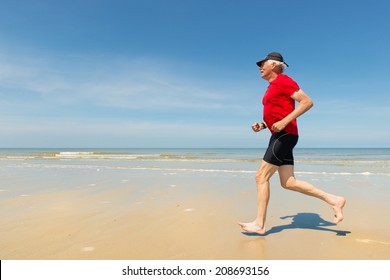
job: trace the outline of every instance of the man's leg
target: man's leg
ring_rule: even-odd
[[[347,200],[343,197],[327,193],[321,190],[316,188],[312,185],[306,182],[301,180],[297,180],[294,176],[294,165],[283,165],[279,167],[278,173],[280,177],[280,181],[283,188],[299,192],[304,194],[318,198],[324,201],[329,204],[332,208],[335,214],[334,223],[342,222],[343,217],[342,210]]]
[[[269,181],[273,174],[277,171],[279,167],[266,162],[263,160],[260,167],[257,172],[256,177],[258,207],[257,214],[255,221],[248,223],[239,223],[243,230],[247,232],[255,233],[259,234],[263,234],[266,232],[265,225],[267,208],[270,195],[270,186]]]

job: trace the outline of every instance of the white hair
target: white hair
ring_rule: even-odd
[[[284,71],[287,67],[287,65],[283,62],[278,61],[274,60],[268,60],[271,62],[275,63],[279,68],[281,73],[285,72]]]

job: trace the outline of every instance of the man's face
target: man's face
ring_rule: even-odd
[[[263,62],[259,68],[261,73],[261,77],[266,80],[268,80],[272,74],[273,67],[273,63],[268,60],[267,60]]]

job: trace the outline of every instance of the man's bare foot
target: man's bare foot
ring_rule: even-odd
[[[259,226],[256,222],[252,222],[250,223],[238,223],[244,231],[250,233],[254,233],[262,235],[265,234],[266,231],[264,227]]]
[[[336,224],[342,221],[343,219],[343,215],[342,210],[345,205],[346,201],[347,200],[343,197],[338,197],[338,198],[337,202],[333,205],[332,206],[333,209],[335,213],[334,223],[336,223]]]

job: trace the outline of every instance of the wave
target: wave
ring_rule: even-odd
[[[61,164],[47,164],[31,163],[27,163],[22,165],[15,165],[10,167],[27,168],[36,168],[59,169],[93,169],[98,171],[103,170],[118,170],[149,171],[153,171],[170,172],[169,174],[177,174],[172,172],[188,172],[211,173],[239,173],[254,174],[257,172],[254,170],[236,169],[225,169],[203,168],[187,168],[165,167],[153,167],[145,166],[147,167],[135,166],[137,167],[129,166],[117,166],[95,165],[77,165],[73,164],[69,165]],[[336,172],[314,171],[295,171],[295,174],[310,175],[319,175],[326,176],[330,175],[337,176],[385,176],[390,177],[390,173],[384,172]]]
[[[138,154],[123,153],[92,151],[61,151],[59,152],[54,151],[50,152],[46,152],[34,154],[8,155],[0,155],[0,160],[72,160],[96,160],[119,161],[170,161],[193,162],[259,162],[259,158],[236,158],[212,157],[203,155],[189,154],[166,154],[168,153]]]
[[[359,165],[382,164],[384,168],[385,166],[390,167],[390,160],[373,160],[375,159],[369,160],[368,159],[362,160],[358,159],[354,160],[348,159],[337,159],[339,160],[331,159],[295,159],[295,162],[305,164],[330,164],[340,166],[344,166]]]
[[[220,163],[236,162],[257,163],[261,161],[261,154],[240,155],[239,153],[181,153],[137,153],[105,151],[46,151],[44,152],[27,154],[0,154],[0,160],[71,160],[114,161],[167,161],[190,162],[222,162]],[[376,168],[390,168],[390,158],[380,159],[376,158],[368,159],[357,158],[357,159],[346,158],[342,159],[326,158],[300,158],[297,156],[295,160],[297,163],[308,164],[326,164],[340,166],[370,166],[375,165]]]

